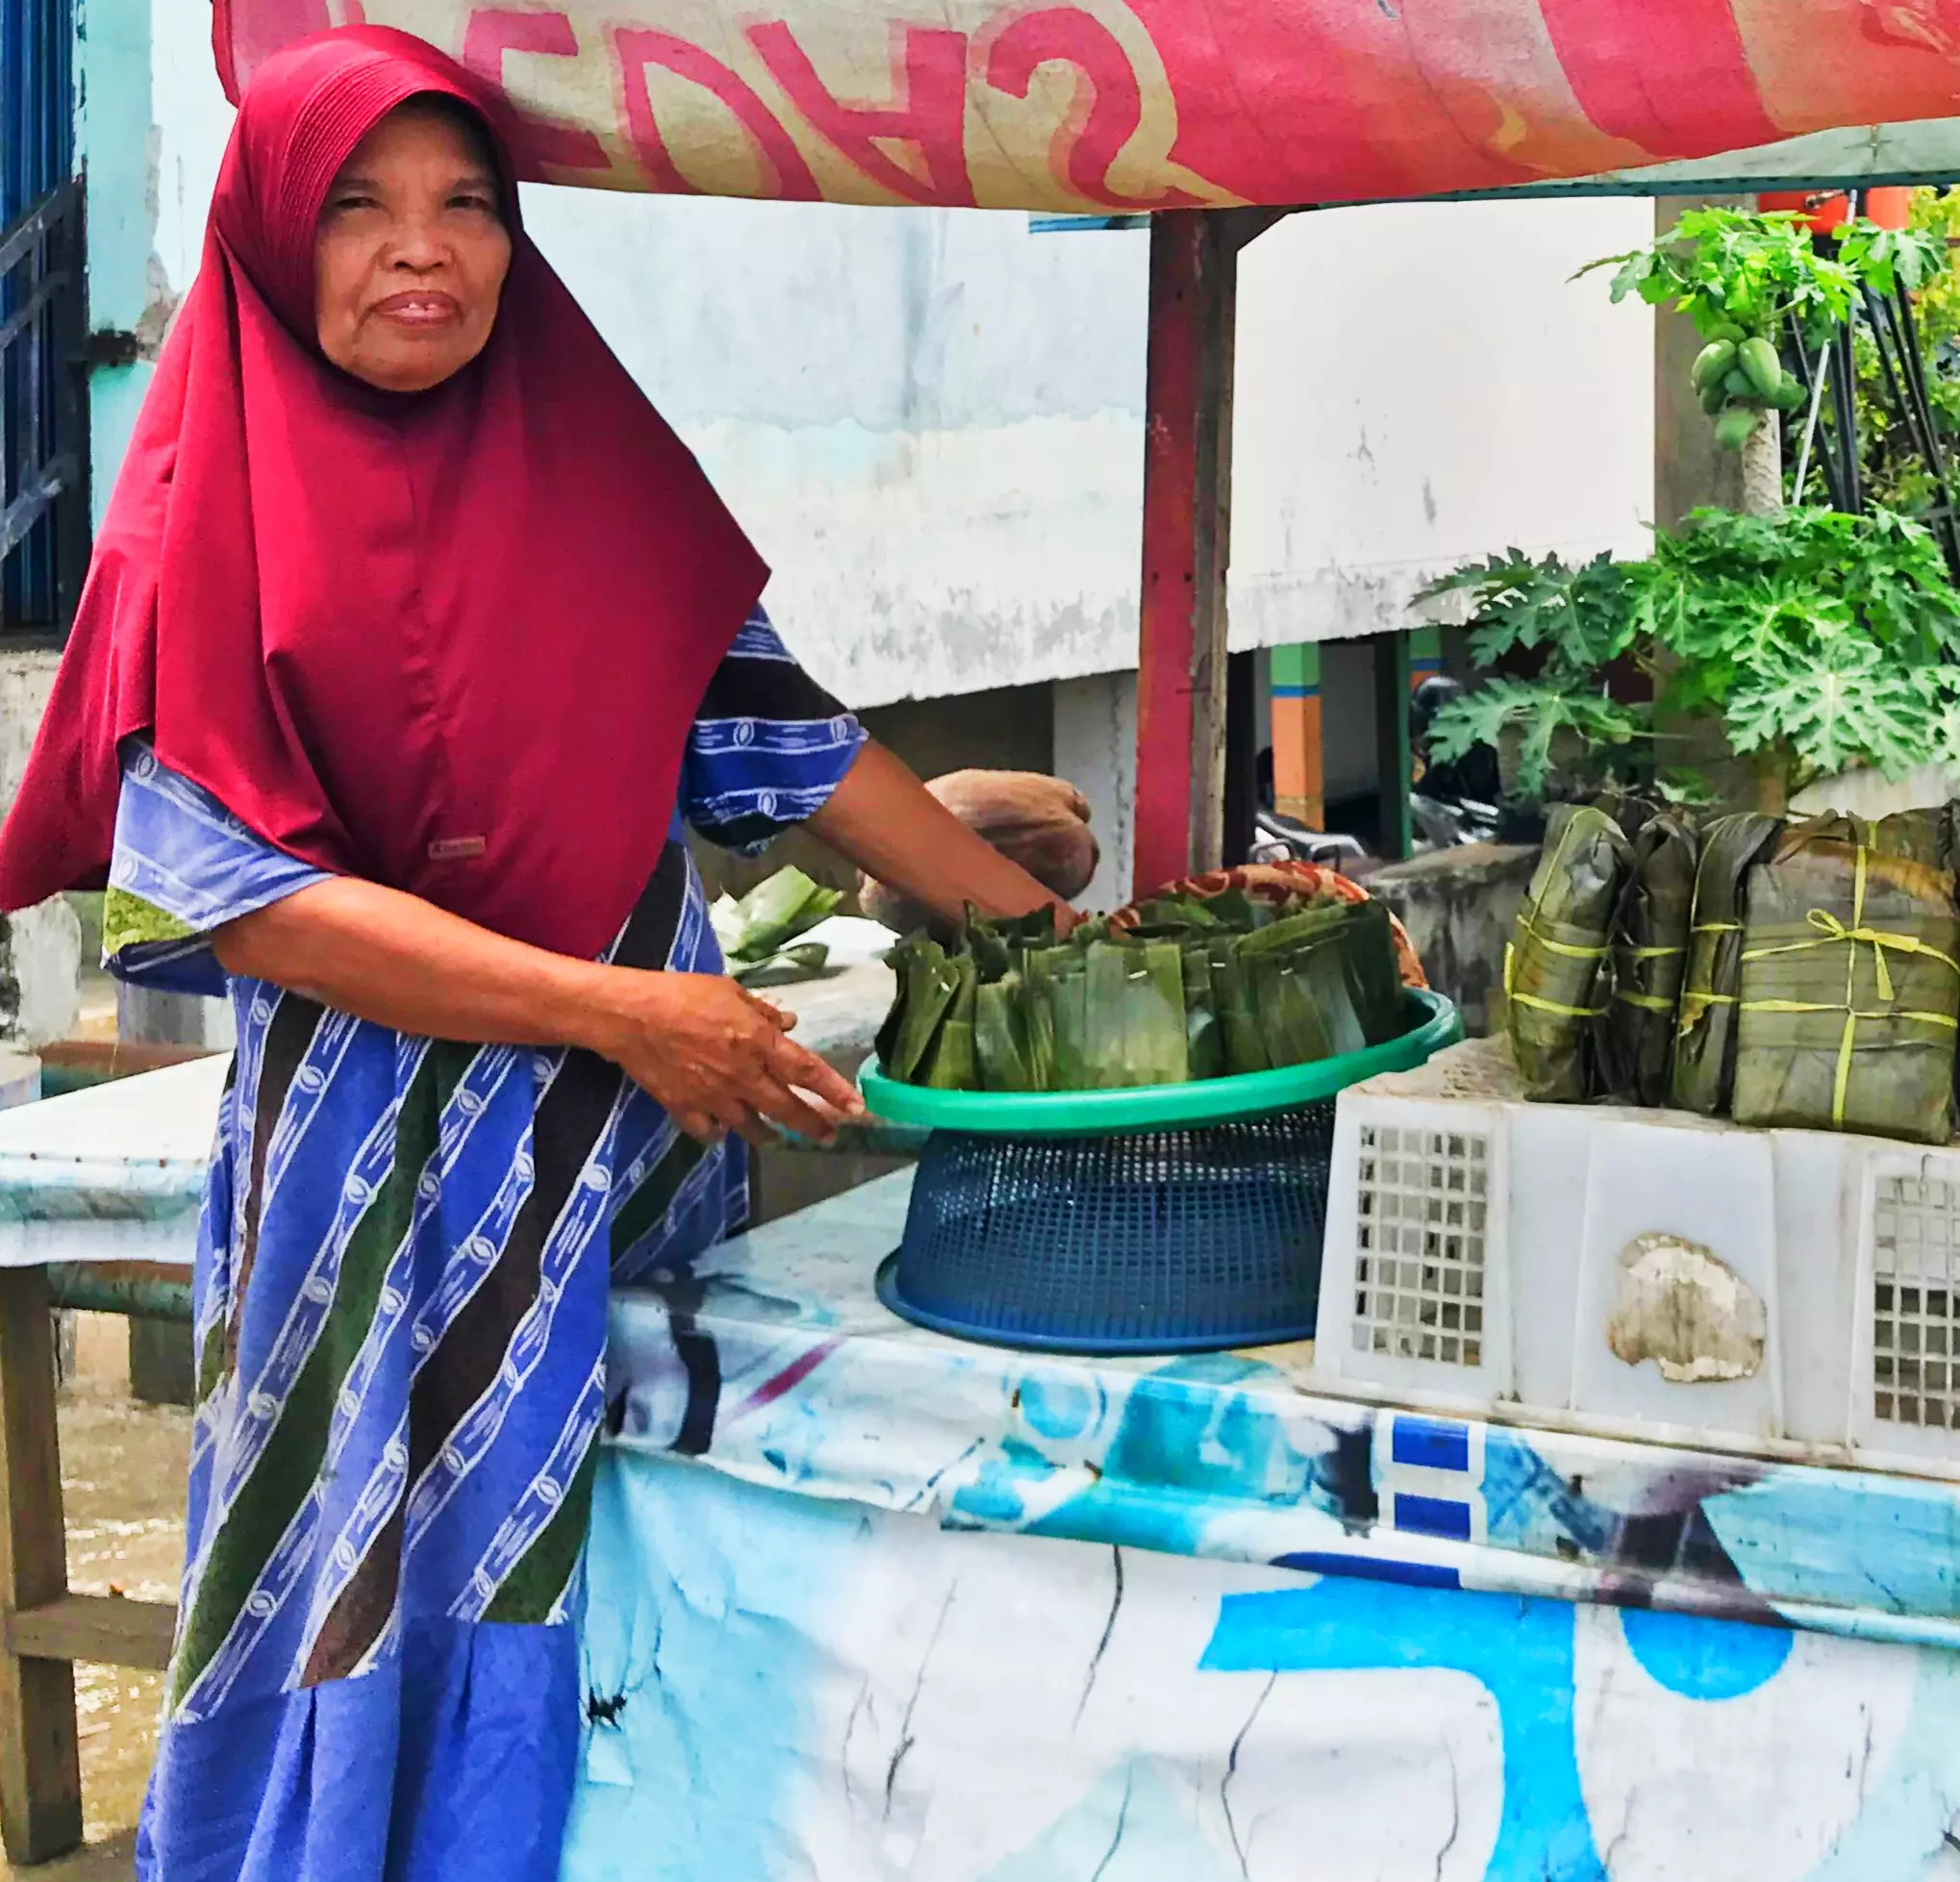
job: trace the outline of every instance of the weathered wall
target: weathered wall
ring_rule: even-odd
[[[855,702],[1118,670],[1134,662],[1147,236],[1036,233],[1018,215],[683,202],[539,191],[532,226],[623,358],[698,449],[777,565],[771,604],[808,661]],[[1602,284],[1567,285],[1585,260],[1642,240],[1651,222],[1644,203],[1412,205],[1296,216],[1261,239],[1242,263],[1232,589],[1234,646],[1359,635],[1405,625],[1415,590],[1460,560],[1515,542],[1536,551],[1638,547],[1651,494],[1651,319],[1609,305]]]
[[[1436,851],[1381,869],[1369,879],[1370,891],[1386,901],[1403,922],[1433,987],[1457,1002],[1469,1037],[1487,1037],[1502,1019],[1502,959],[1540,853],[1535,847],[1479,844]]]
[[[1054,770],[1078,788],[1088,799],[1100,851],[1096,874],[1076,902],[1084,909],[1098,911],[1120,907],[1131,895],[1134,851],[1132,817],[1136,764],[1136,675],[1125,672],[1091,676],[1063,682],[1054,689]]]
[[[71,1032],[78,1005],[81,926],[67,903],[58,898],[16,916],[0,918],[0,1038],[38,1044]],[[52,654],[33,652],[0,658],[0,807],[13,802],[51,687],[56,662]]]
[[[1569,280],[1584,263],[1650,239],[1652,209],[1640,201],[1394,205],[1290,217],[1242,257],[1231,594],[1235,646],[1338,638],[1407,625],[1409,597],[1438,571],[1513,544],[1537,553],[1641,549],[1652,494],[1652,317],[1641,307],[1612,307],[1604,279]]]
[[[1124,670],[1135,663],[1147,237],[1143,232],[1038,234],[1016,213],[879,211],[536,189],[526,196],[532,230],[623,359],[697,450],[776,567],[770,606],[814,671],[858,706]],[[1235,645],[1357,634],[1404,624],[1406,597],[1435,569],[1488,548],[1631,546],[1651,498],[1651,321],[1566,278],[1582,261],[1643,239],[1652,215],[1642,202],[1413,205],[1294,216],[1246,252],[1242,286],[1233,599]],[[210,66],[207,10],[170,0],[87,0],[86,109],[98,323],[147,335],[190,276],[228,116]],[[105,491],[145,374],[139,365],[98,379],[97,466]]]

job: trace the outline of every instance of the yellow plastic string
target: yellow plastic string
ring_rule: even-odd
[[[1503,966],[1503,984],[1507,1002],[1530,1009],[1567,1017],[1588,1018],[1599,1016],[1607,1010],[1603,1007],[1579,1008],[1548,1000],[1534,994],[1514,991],[1516,948],[1514,943],[1506,942]],[[1596,950],[1571,950],[1574,952],[1604,953],[1604,948]],[[1534,937],[1543,942],[1544,937]]]
[[[1581,1008],[1551,1001],[1535,994],[1514,992],[1516,943],[1507,941],[1503,966],[1503,983],[1506,1002],[1563,1017],[1591,1018],[1602,1016],[1607,1010],[1604,1006]],[[1532,923],[1529,911],[1521,911],[1518,918],[1518,932],[1530,938],[1538,946],[1550,953],[1577,960],[1600,960],[1610,952],[1609,945],[1585,946],[1557,941],[1539,932]],[[1561,862],[1575,820],[1569,820],[1551,860],[1554,868]]]
[[[1835,1128],[1843,1124],[1859,1020],[1905,1019],[1960,1031],[1960,1021],[1947,1015],[1894,1008],[1896,993],[1886,958],[1887,950],[1934,958],[1960,977],[1960,963],[1914,936],[1870,928],[1863,923],[1869,852],[1861,828],[1855,855],[1853,921],[1847,926],[1828,910],[1813,909],[1805,918],[1819,933],[1819,938],[1744,951],[1743,963],[1848,942],[1846,996],[1841,1005],[1771,999],[1740,1002],[1741,1011],[1780,1014],[1845,1013],[1835,1071],[1832,1120]],[[1857,947],[1861,942],[1872,946],[1875,987],[1883,1005],[1875,1011],[1861,1011],[1855,1007]]]
[[[1520,930],[1546,951],[1575,959],[1602,959],[1609,951],[1609,945],[1584,946],[1559,941],[1542,934],[1533,926],[1527,917],[1520,915],[1519,921]]]
[[[1684,1039],[1714,1006],[1738,1004],[1738,997],[1684,986],[1679,994],[1676,1012],[1676,1037]],[[1693,916],[1698,907],[1700,883],[1700,872],[1697,866],[1691,908],[1690,936],[1716,935],[1742,931],[1743,924],[1735,921],[1709,922],[1694,921]]]

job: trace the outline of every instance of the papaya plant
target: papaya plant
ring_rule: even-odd
[[[1650,246],[1590,263],[1581,275],[1613,266],[1612,296],[1616,304],[1633,296],[1690,317],[1705,343],[1693,367],[1693,386],[1722,447],[1744,453],[1745,509],[1765,515],[1782,508],[1779,415],[1803,404],[1802,385],[1785,366],[1779,351],[1784,335],[1792,330],[1809,357],[1852,317],[1863,285],[1890,294],[1897,284],[1914,289],[1945,265],[1945,246],[1923,230],[1890,231],[1859,218],[1843,225],[1831,254],[1818,249],[1806,219],[1795,213],[1699,208],[1685,212],[1671,230]]]
[[[1863,765],[1895,778],[1926,762],[1960,771],[1960,602],[1933,536],[1919,522],[1884,510],[1861,515],[1812,507],[1766,516],[1699,510],[1677,532],[1657,532],[1653,555],[1634,564],[1602,557],[1577,567],[1512,555],[1464,568],[1426,591],[1470,595],[1471,653],[1487,668],[1522,650],[1537,650],[1543,663],[1533,678],[1493,677],[1437,715],[1431,747],[1445,762],[1480,742],[1513,750],[1521,790],[1543,796],[1564,771],[1575,780],[1691,784],[1666,763],[1655,724],[1693,715],[1719,719],[1734,751],[1755,763],[1761,806],[1776,809],[1807,782]],[[1653,685],[1654,702],[1625,702],[1607,696],[1607,667],[1629,659]]]

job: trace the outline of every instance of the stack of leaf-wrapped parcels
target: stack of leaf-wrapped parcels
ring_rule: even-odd
[[[1907,812],[1872,823],[1836,816],[1789,824],[1766,816],[1723,816],[1695,823],[1675,810],[1562,806],[1554,814],[1506,963],[1507,1027],[1528,1095],[1545,1101],[1609,1100],[1732,1116],[1739,1123],[1847,1130],[1938,1143],[1952,1136],[1955,1037],[1960,1033],[1960,916],[1956,916],[1953,810]]]
[[[1028,1092],[1143,1087],[1277,1068],[1365,1049],[1407,1031],[1402,987],[1422,984],[1420,967],[1388,909],[1332,872],[1294,864],[1220,871],[1173,886],[1114,916],[1092,918],[1058,940],[1052,911],[1010,920],[970,916],[950,946],[920,931],[903,940],[888,957],[898,978],[897,997],[877,1041],[880,1066],[892,1078],[940,1089]]]

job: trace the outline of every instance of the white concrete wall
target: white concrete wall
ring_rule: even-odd
[[[538,189],[526,194],[532,230],[626,363],[699,454],[776,567],[770,605],[817,676],[857,705],[1122,670],[1135,665],[1147,237],[1143,232],[1035,234],[1020,214],[836,209]],[[1637,309],[1610,309],[1601,281],[1567,285],[1579,263],[1643,239],[1652,213],[1636,200],[1350,209],[1292,218],[1247,251],[1242,272],[1234,529],[1233,643],[1244,646],[1359,634],[1405,624],[1408,594],[1456,559],[1514,543],[1534,550],[1637,546],[1651,489],[1651,319]],[[189,279],[229,116],[210,66],[207,10],[176,0],[88,0],[91,211],[115,305],[98,304],[98,323],[132,326]],[[99,388],[98,466],[104,490],[143,371]]]
[[[1438,572],[1509,545],[1587,557],[1603,548],[1642,554],[1653,491],[1653,316],[1639,306],[1612,307],[1604,277],[1569,280],[1585,262],[1650,240],[1653,210],[1646,200],[1395,205],[1293,216],[1245,251],[1241,265],[1231,596],[1235,646],[1341,638],[1408,625],[1408,598]]]

